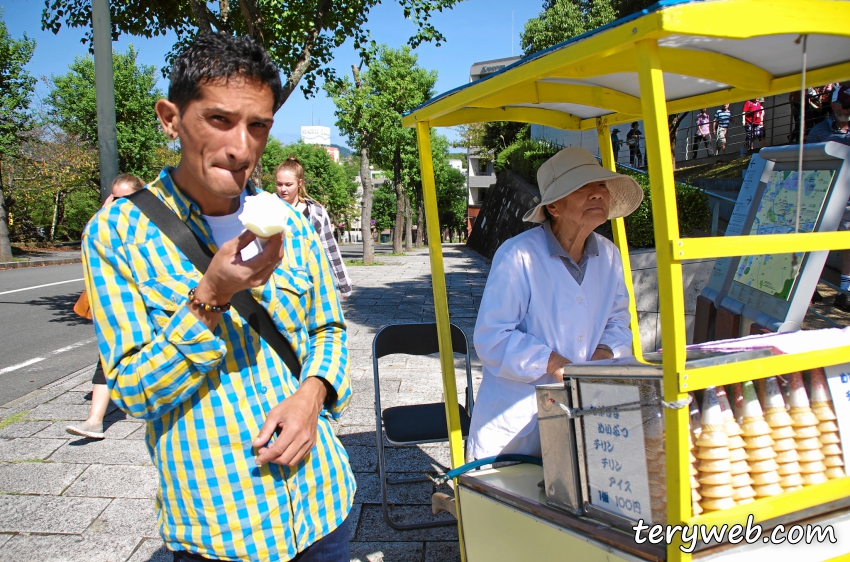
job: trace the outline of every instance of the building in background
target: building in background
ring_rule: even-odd
[[[478,148],[467,148],[467,177],[468,199],[467,234],[470,233],[483,203],[486,199],[487,189],[496,182],[496,175],[494,170],[492,156]],[[474,82],[498,72],[522,58],[517,56],[478,62],[474,63],[470,69],[470,82]]]
[[[301,139],[306,144],[329,146],[330,142],[331,132],[329,127],[310,125],[312,126],[301,126]]]
[[[340,152],[338,148],[330,146],[331,142],[331,131],[329,127],[310,125],[312,126],[301,126],[301,138],[304,143],[321,146],[329,153],[334,162],[339,163],[340,159]]]

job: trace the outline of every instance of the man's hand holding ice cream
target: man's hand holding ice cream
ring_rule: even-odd
[[[283,258],[283,237],[286,230],[285,223],[286,214],[274,206],[280,199],[267,193],[268,197],[250,196],[245,199],[244,209],[240,217],[247,230],[237,237],[223,244],[213,258],[207,270],[195,290],[194,297],[197,301],[211,305],[222,306],[229,302],[232,296],[239,291],[264,285],[268,280]],[[213,329],[217,324],[221,314],[190,305],[191,312],[209,328]],[[242,250],[262,238],[261,251],[249,259],[243,259]],[[272,213],[276,213],[277,217],[272,217]]]
[[[283,232],[286,236],[286,217],[292,210],[285,202],[276,196],[267,192],[261,191],[257,195],[245,197],[243,211],[238,217],[247,230],[255,234],[261,249],[265,245],[267,238]]]

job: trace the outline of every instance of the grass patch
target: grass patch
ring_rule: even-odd
[[[687,178],[737,179],[743,179],[743,173],[747,168],[752,155],[746,156],[727,161],[720,161],[713,163],[703,164],[692,166],[679,166],[675,172],[676,179],[680,181]]]
[[[407,254],[403,252],[399,253],[397,253],[381,254],[385,256],[395,257],[399,257],[406,256]]]
[[[351,266],[380,266],[385,263],[376,261],[372,263],[366,263],[362,260],[346,260],[344,264]]]
[[[0,430],[4,429],[4,428],[19,422],[25,418],[29,411],[23,411],[12,415],[0,421]]]

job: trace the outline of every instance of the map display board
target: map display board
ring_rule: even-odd
[[[771,254],[742,257],[737,266],[733,280],[739,285],[733,284],[729,295],[751,307],[760,296],[746,293],[747,287],[784,301],[789,300],[804,257],[803,253]],[[772,171],[751,226],[749,234],[775,234],[794,233],[796,228],[798,177],[798,171]],[[799,216],[799,232],[808,233],[813,232],[822,211],[826,197],[835,174],[835,170],[803,170],[801,204]]]
[[[725,236],[736,236],[744,233],[749,223],[748,218],[752,218],[753,207],[752,202],[757,199],[760,192],[760,187],[768,178],[774,166],[774,161],[766,160],[755,154],[751,159],[748,165],[741,188],[725,231]],[[724,257],[716,260],[707,284],[703,289],[702,296],[719,306],[723,296],[728,294],[732,279],[728,271],[739,262],[739,257]]]

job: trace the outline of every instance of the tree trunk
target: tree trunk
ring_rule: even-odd
[[[402,241],[402,237],[404,230],[404,216],[405,212],[404,197],[404,190],[402,185],[401,168],[402,165],[400,151],[400,147],[396,146],[393,158],[394,178],[394,184],[397,201],[397,206],[394,232],[393,233],[393,253],[400,254],[403,252]]]
[[[687,113],[676,113],[668,116],[668,127],[671,150],[672,166],[673,170],[676,170],[676,158],[675,153],[677,141],[678,130],[682,120]]]
[[[405,193],[404,197],[405,211],[405,251],[409,252],[413,250],[412,225],[412,221],[411,204],[409,196]]]
[[[301,53],[294,67],[292,68],[288,78],[282,85],[282,90],[280,104],[283,105],[291,94],[292,94],[300,81],[309,68],[312,59],[312,55],[324,26],[323,20],[325,16],[331,9],[333,5],[333,0],[320,0],[317,7],[316,13],[313,19],[313,27],[309,30]]]
[[[422,200],[421,187],[420,192],[417,203],[417,227],[416,248],[422,248],[424,244],[425,229],[424,218],[424,212]]]
[[[361,213],[361,232],[363,248],[363,260],[364,264],[370,264],[374,263],[374,246],[371,233],[371,219],[373,200],[373,185],[369,163],[369,151],[368,146],[362,145],[360,151],[361,155],[360,172],[363,194],[362,192]]]
[[[59,211],[60,193],[57,189],[54,199],[54,208],[49,238],[52,243],[54,241],[56,229],[58,221]]]
[[[262,190],[262,175],[263,171],[262,162],[258,161],[251,175],[250,180],[254,186],[258,190]]]
[[[9,236],[8,213],[7,215],[5,204],[3,177],[2,160],[0,160],[0,262],[12,262],[12,251]]]

